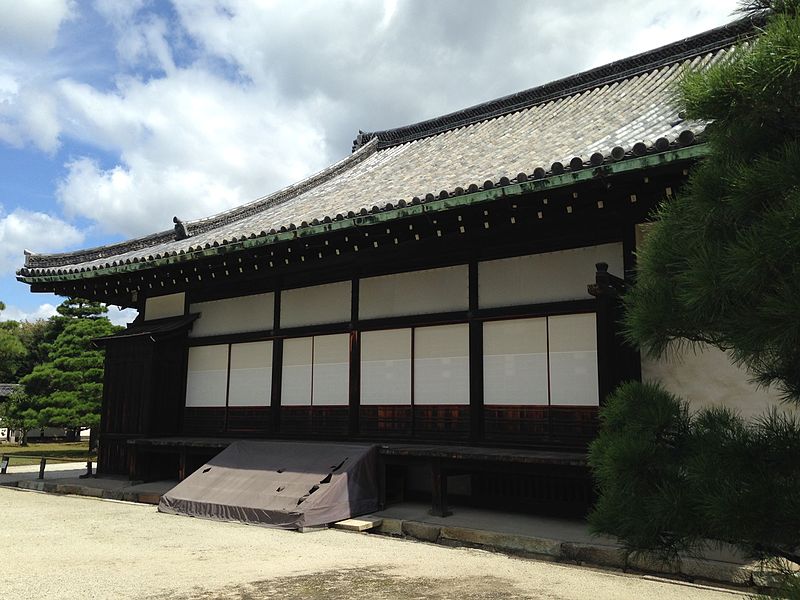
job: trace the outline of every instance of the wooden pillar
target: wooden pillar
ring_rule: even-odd
[[[596,299],[596,314],[598,381],[600,405],[604,405],[607,397],[622,381],[640,379],[640,359],[638,351],[626,342],[622,333],[620,322],[623,317],[623,309],[621,297],[627,286],[624,279],[608,272],[608,263],[596,263],[596,283],[589,286],[589,291]]]
[[[476,260],[469,263],[469,363],[470,439],[473,443],[481,441],[484,435],[483,384],[483,323],[477,318],[479,307],[478,282],[478,264]]]
[[[183,481],[186,477],[186,462],[187,454],[185,446],[180,446],[179,457],[178,477],[179,481]]]
[[[350,437],[358,436],[360,427],[359,423],[360,403],[360,332],[357,327],[359,308],[359,279],[355,276],[351,282],[351,330],[350,334],[349,371],[349,412],[348,433]]]
[[[280,432],[280,410],[282,378],[283,344],[283,339],[274,339],[273,344],[270,413],[270,433],[273,435]],[[280,328],[281,296],[281,292],[279,289],[274,291],[274,303],[273,332],[278,332]]]
[[[447,477],[446,473],[442,468],[441,460],[437,459],[432,459],[431,465],[432,487],[432,505],[430,513],[432,516],[445,517],[453,513],[448,509],[447,490]]]

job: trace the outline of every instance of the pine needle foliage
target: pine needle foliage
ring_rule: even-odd
[[[20,382],[24,388],[26,400],[24,404],[27,420],[35,422],[38,427],[52,426],[63,427],[74,431],[99,425],[104,365],[104,352],[92,344],[93,339],[111,334],[122,328],[114,326],[105,316],[107,309],[98,303],[79,299],[68,299],[58,307],[59,316],[53,317],[54,327],[59,332],[53,343],[47,346],[49,360],[34,367],[31,373],[21,378]]]
[[[774,410],[751,422],[724,408],[707,409],[691,415],[687,404],[655,384],[630,382],[617,389],[602,412],[602,429],[590,450],[590,460],[601,495],[589,520],[593,531],[618,537],[630,552],[651,552],[667,561],[677,559],[680,554],[699,554],[713,542],[734,544],[750,556],[762,559],[780,557],[800,564],[800,441],[800,420],[792,414]]]
[[[679,91],[687,118],[711,121],[705,133],[710,153],[691,173],[687,186],[676,199],[661,204],[639,253],[636,282],[625,296],[625,335],[656,359],[681,346],[707,344],[728,352],[736,363],[747,368],[756,383],[778,389],[794,409],[800,404],[800,0],[746,0],[739,10],[766,23],[761,33],[704,70],[685,73]],[[800,599],[800,486],[800,423],[797,411],[772,410],[750,422],[722,407],[690,413],[687,403],[655,385],[629,382],[613,392],[601,412],[601,432],[590,448],[590,458],[600,497],[589,519],[594,532],[616,536],[631,553],[646,552],[668,560],[702,552],[711,544],[727,543],[780,569],[778,596]]]
[[[726,58],[704,70],[687,72],[680,86],[687,118],[712,120],[706,132],[711,154],[692,172],[687,186],[677,199],[661,204],[651,229],[639,253],[637,281],[625,298],[627,336],[652,356],[660,357],[679,344],[707,343],[729,352],[734,360],[747,368],[757,383],[779,389],[787,399],[800,404],[800,0],[759,0],[743,5],[745,13],[767,13],[767,25],[758,37],[732,50]]]

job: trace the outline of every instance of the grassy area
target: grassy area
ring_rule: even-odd
[[[10,465],[23,465],[38,464],[41,457],[64,459],[73,459],[77,461],[87,461],[88,449],[88,441],[83,442],[62,442],[44,443],[32,442],[26,448],[15,445],[0,445],[0,455],[10,455]],[[96,461],[96,455],[92,454],[91,459]]]

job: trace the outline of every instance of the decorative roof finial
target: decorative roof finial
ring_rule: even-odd
[[[174,232],[175,240],[178,241],[188,238],[190,235],[184,223],[176,216],[174,216],[173,221],[175,224],[174,228]]]

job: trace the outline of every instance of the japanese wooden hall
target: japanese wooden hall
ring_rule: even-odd
[[[180,467],[169,439],[209,450],[231,438],[369,441],[399,448],[448,446],[495,453],[498,458],[472,480],[472,494],[488,490],[506,460],[499,450],[581,454],[595,435],[603,398],[622,380],[642,377],[641,357],[619,340],[617,293],[634,271],[636,247],[654,207],[677,192],[693,163],[704,155],[703,122],[686,121],[673,104],[674,84],[683,69],[720,60],[735,42],[754,33],[751,23],[740,22],[564,79],[414,125],[358,135],[350,156],[304,181],[227,212],[123,243],[62,254],[28,254],[18,277],[35,291],[82,297],[139,310],[139,317],[123,332],[105,340],[106,364],[99,464],[101,473],[132,473],[145,478],[175,475]],[[521,479],[540,476],[532,469],[502,493],[535,496],[537,487],[519,488]],[[558,477],[564,466],[548,464],[547,476]]]

